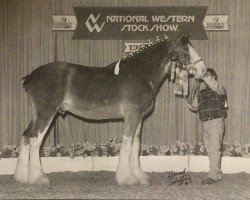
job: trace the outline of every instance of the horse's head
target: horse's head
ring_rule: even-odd
[[[205,76],[206,72],[206,68],[205,64],[203,60],[195,50],[189,40],[189,36],[187,33],[183,33],[181,36],[174,40],[173,41],[172,49],[170,51],[170,55],[169,53],[170,60],[174,61],[178,61],[181,65],[187,69],[189,73],[194,75],[195,78],[199,79]]]

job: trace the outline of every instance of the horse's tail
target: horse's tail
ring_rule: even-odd
[[[24,77],[22,79],[23,88],[27,91],[27,89],[29,78],[31,73],[28,74]]]

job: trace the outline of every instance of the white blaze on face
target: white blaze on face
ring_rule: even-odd
[[[164,71],[166,74],[169,70],[171,64],[170,60],[169,62],[165,63],[163,67],[164,67]]]
[[[191,68],[191,73],[193,73],[195,77],[195,78],[199,79],[205,76],[206,72],[206,67],[204,61],[199,61],[201,62],[195,63],[195,62],[202,59],[201,58],[200,56],[190,44],[188,44],[189,51],[190,55],[190,61],[192,66],[191,67],[192,69]],[[196,64],[194,64],[192,65],[192,63],[194,63]]]

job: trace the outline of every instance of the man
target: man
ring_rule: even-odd
[[[195,98],[188,98],[189,107],[191,111],[198,111],[200,119],[202,123],[203,141],[205,146],[208,153],[209,161],[209,169],[208,178],[201,180],[201,184],[212,184],[217,182],[222,179],[221,166],[221,147],[222,139],[224,131],[224,119],[226,116],[225,108],[226,106],[226,95],[225,91],[221,85],[217,81],[217,75],[213,68],[208,68],[206,76],[202,78],[205,85],[204,89],[200,90],[200,86],[196,87],[199,89],[196,92]]]

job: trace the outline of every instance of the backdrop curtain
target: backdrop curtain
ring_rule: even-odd
[[[250,72],[249,68],[250,58],[249,46],[250,20],[250,1],[244,0],[207,0],[203,1],[195,0],[149,0],[141,1],[137,0],[119,1],[107,0],[103,1],[57,0],[42,0],[38,1],[26,0],[1,0],[0,5],[0,35],[1,41],[0,56],[0,148],[8,144],[19,145],[21,135],[28,126],[32,113],[25,91],[22,87],[21,78],[39,66],[55,60],[102,67],[119,59],[122,55],[124,41],[118,40],[72,40],[73,32],[69,31],[52,32],[52,15],[58,14],[67,15],[74,15],[72,6],[196,6],[208,6],[207,14],[229,14],[229,31],[221,31],[207,32],[208,40],[198,41],[192,41],[196,49],[205,61],[207,66],[215,68],[218,74],[220,83],[225,87],[228,97],[228,117],[226,121],[226,129],[225,142],[232,143],[237,141],[243,144],[250,142]],[[189,111],[185,99],[175,96],[173,92],[173,83],[166,81],[160,90],[156,100],[154,112],[143,122],[142,137],[142,142],[151,145],[173,144],[178,140],[194,144],[201,140],[201,125],[197,115]],[[83,139],[92,143],[103,143],[115,137],[121,140],[124,126],[122,122],[97,123],[91,123],[69,115],[65,117],[59,116],[56,120],[56,130],[59,142],[69,145]],[[54,128],[52,127],[46,143],[53,143]],[[195,81],[191,79],[191,85]]]

